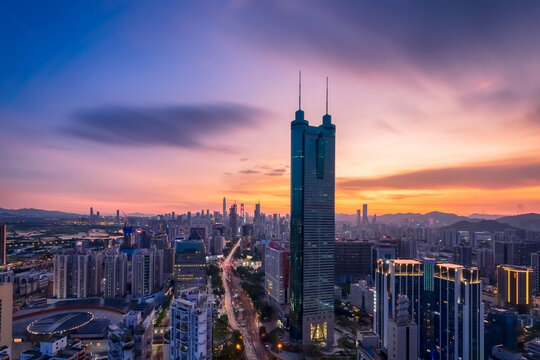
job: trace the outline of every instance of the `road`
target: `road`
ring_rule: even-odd
[[[229,323],[232,328],[240,331],[243,337],[245,348],[245,355],[248,360],[257,360],[259,359],[268,360],[267,352],[259,336],[259,330],[257,320],[257,315],[252,303],[241,287],[239,279],[232,273],[231,264],[231,260],[234,253],[240,245],[240,241],[238,241],[222,264],[223,274],[223,283],[225,290],[225,308],[229,319]],[[235,307],[238,309],[243,309],[242,323],[246,325],[241,327],[234,311]],[[231,292],[238,295],[234,301],[234,308],[233,305],[233,296]]]

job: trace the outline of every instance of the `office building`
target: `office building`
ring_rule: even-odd
[[[94,222],[93,206],[92,208],[91,206],[90,211],[89,219],[89,223],[91,226]]]
[[[533,270],[532,279],[532,288],[533,294],[537,294],[540,293],[540,252],[536,252],[531,254],[531,269]]]
[[[154,292],[155,284],[154,282],[155,278],[155,266],[154,262],[155,260],[153,251],[149,249],[143,249],[134,253],[132,259],[132,274],[131,293],[132,297],[142,297],[150,295]]]
[[[288,299],[289,267],[289,251],[277,243],[275,242],[270,242],[266,247],[264,251],[265,261],[264,260],[265,278],[265,288],[267,296],[278,304],[281,305],[286,303]]]
[[[13,309],[13,284],[8,282],[4,283],[0,283],[0,346],[12,346],[12,331]]]
[[[328,113],[323,116],[323,123],[319,126],[311,126],[304,118],[304,112],[299,108],[291,125],[291,208],[290,219],[291,269],[290,296],[290,338],[305,345],[315,344],[330,345],[334,343],[334,250],[335,228],[335,127],[331,122],[331,117]]]
[[[224,219],[228,216],[227,215],[226,208],[227,210],[226,203],[226,199],[224,196],[223,201],[223,210],[222,215]]]
[[[501,306],[505,307],[510,306],[516,306],[521,312],[525,311],[532,306],[533,269],[527,267],[510,265],[497,265],[497,303]]]
[[[427,352],[431,351],[433,358],[440,359],[459,359],[480,360],[484,359],[484,308],[481,299],[481,285],[478,268],[467,268],[460,265],[442,263],[435,265],[434,278],[434,286],[436,297],[433,314],[434,318],[434,348],[425,350]]]
[[[453,263],[467,267],[473,266],[472,265],[472,248],[469,246],[459,245],[453,247]]]
[[[0,266],[6,265],[7,263],[6,251],[7,249],[7,226],[4,222],[0,222]]]
[[[128,259],[126,253],[119,253],[118,250],[110,250],[104,257],[104,269],[103,273],[104,279],[104,298],[114,298],[126,296],[127,291],[128,269]]]
[[[480,272],[483,277],[491,278],[494,276],[495,268],[495,262],[494,253],[492,249],[488,248],[482,248],[477,250],[477,261]]]
[[[170,316],[171,322],[171,333],[170,360],[212,360],[212,307],[206,293],[195,289],[185,289],[171,304]]]
[[[402,237],[399,243],[399,258],[404,259],[415,259],[417,256],[417,242],[416,238],[412,238]]]
[[[188,239],[182,241],[178,240],[176,242],[175,267],[174,271],[175,293],[178,294],[180,290],[194,287],[206,286],[206,260],[204,243],[196,231],[192,231]]]
[[[362,224],[366,226],[368,225],[368,206],[367,204],[363,204],[362,207]]]
[[[493,308],[486,314],[485,325],[485,339],[484,354],[487,359],[490,356],[495,346],[501,345],[508,349],[518,350],[518,316],[517,312],[498,308]]]
[[[361,280],[360,282],[356,283],[350,285],[350,303],[354,306],[360,309],[366,313],[373,315],[374,313],[374,309],[375,289],[367,284],[367,281]]]
[[[371,275],[372,261],[371,254],[373,243],[365,241],[335,241],[334,246],[335,282],[338,283],[349,283],[364,279],[368,279]]]
[[[233,238],[238,235],[239,223],[239,221],[237,211],[237,206],[238,205],[234,204],[230,207],[229,220],[229,229],[231,237],[232,238]]]
[[[408,312],[412,321],[419,325],[421,319],[420,302],[422,275],[423,275],[421,263],[415,260],[396,259],[392,260],[378,259],[376,268],[375,287],[374,331],[379,336],[382,348],[388,348],[389,343],[388,330],[389,320],[397,316],[397,310],[396,306],[399,295],[405,295],[409,299],[408,308]]]
[[[408,312],[409,304],[407,296],[399,294],[397,302],[397,314],[394,318],[390,319],[388,326],[389,328],[388,334],[389,338],[388,344],[388,360],[417,360],[418,346],[418,325],[413,321],[411,319]]]

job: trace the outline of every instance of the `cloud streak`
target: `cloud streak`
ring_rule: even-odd
[[[461,188],[494,190],[536,186],[540,186],[540,162],[522,163],[516,161],[515,163],[469,165],[412,171],[398,174],[369,178],[342,178],[337,181],[338,188],[342,190],[392,190],[451,189]]]
[[[256,126],[268,114],[264,110],[251,106],[228,103],[218,103],[216,104],[198,104],[151,107],[106,106],[75,111],[71,116],[68,124],[60,128],[62,133],[78,138],[101,144],[124,146],[170,146],[193,149],[222,150],[228,149],[209,144],[205,140],[210,136],[229,132],[242,128]]]

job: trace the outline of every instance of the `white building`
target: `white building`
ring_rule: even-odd
[[[195,288],[191,288],[181,292],[180,297],[174,300],[171,305],[171,321],[170,360],[212,360],[212,307],[205,292],[201,292]]]
[[[409,302],[407,296],[403,295],[398,295],[397,316],[389,320],[388,327],[388,360],[416,360],[418,352],[418,326],[415,322],[410,320],[408,310]]]
[[[111,325],[109,328],[108,340],[109,338],[109,360],[148,360],[152,358],[153,330],[154,310],[144,319],[140,311],[132,311],[124,315],[123,322],[118,325]]]
[[[373,315],[375,289],[369,286],[365,280],[359,282],[351,285],[350,292],[350,303],[354,306],[369,314]]]

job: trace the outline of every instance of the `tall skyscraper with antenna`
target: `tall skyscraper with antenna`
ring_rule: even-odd
[[[318,126],[310,126],[301,109],[301,80],[299,86],[299,108],[291,125],[291,235],[290,330],[290,338],[305,345],[317,344],[324,345],[332,345],[334,341],[334,250],[335,228],[335,126],[331,122],[331,117],[328,113],[328,81],[326,96],[326,113],[322,119],[322,124]]]

